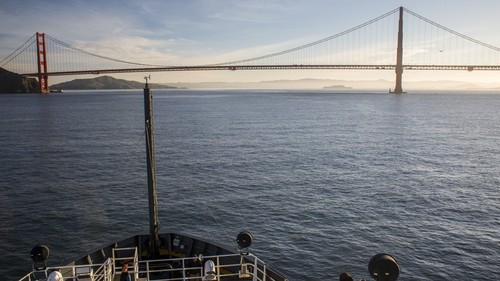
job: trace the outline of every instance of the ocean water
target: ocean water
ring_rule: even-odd
[[[367,271],[368,260],[374,255],[383,252],[393,255],[401,266],[400,280],[500,280],[500,93],[417,93],[402,95],[369,93],[314,91],[154,90],[156,152],[161,231],[173,230],[207,238],[232,247],[237,232],[249,229],[254,235],[252,251],[294,280],[338,280],[339,272],[350,271],[356,279],[371,279]],[[134,234],[148,232],[147,190],[145,157],[143,97],[140,91],[73,92],[47,95],[0,95],[0,280],[16,280],[31,269],[30,249],[41,242],[51,247],[50,266],[58,265],[108,242]]]

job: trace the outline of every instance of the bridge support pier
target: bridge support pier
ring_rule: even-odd
[[[48,81],[47,66],[46,51],[45,34],[43,33],[38,33],[37,31],[36,35],[37,45],[37,51],[38,73],[38,78],[40,93],[44,94],[49,93]]]
[[[399,17],[398,36],[396,65],[395,69],[396,75],[395,87],[393,92],[391,93],[400,94],[404,93],[402,88],[403,60],[403,7],[400,7],[399,13]]]

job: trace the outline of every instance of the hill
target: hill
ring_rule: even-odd
[[[84,79],[77,79],[70,81],[52,85],[50,87],[51,90],[91,90],[98,89],[96,90],[109,89],[141,89],[144,87],[144,83],[133,81],[126,80],[122,79],[117,79],[110,76],[101,76],[96,78]],[[153,84],[149,83],[150,88],[162,89],[173,88],[177,87],[173,87],[159,84]]]
[[[314,89],[337,90],[366,90],[387,91],[394,86],[394,81],[381,79],[377,80],[351,80],[329,79],[303,78],[305,79],[287,80],[271,80],[255,82],[185,82],[169,83],[170,86],[193,89],[222,89],[226,88],[237,89]],[[408,91],[423,90],[429,91],[444,90],[449,90],[453,91],[458,90],[492,90],[491,83],[471,83],[460,81],[442,80],[428,81],[403,81],[403,89]]]
[[[35,93],[39,91],[39,86],[36,78],[27,78],[12,72],[6,70],[0,67],[0,93]]]

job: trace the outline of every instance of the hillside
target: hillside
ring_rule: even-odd
[[[141,89],[144,87],[144,83],[133,81],[126,80],[122,79],[117,79],[110,76],[101,76],[96,78],[84,79],[77,79],[70,81],[52,85],[50,87],[51,90],[89,90],[116,89]],[[173,88],[177,87],[173,87],[159,84],[153,84],[149,83],[150,88],[162,89]]]
[[[381,79],[377,80],[352,80],[326,79],[304,78],[305,79],[287,80],[271,80],[255,82],[178,82],[169,83],[169,85],[181,88],[198,89],[223,89],[227,88],[234,89],[314,89],[337,90],[368,90],[387,91],[394,86],[394,81]],[[432,81],[428,80],[426,81],[403,81],[403,89],[408,91],[423,90],[433,91],[440,90],[490,90],[495,88],[493,83],[475,83],[459,81],[445,80]]]
[[[37,80],[34,78],[27,78],[12,72],[6,70],[0,67],[0,93],[35,93],[39,91],[39,86]]]

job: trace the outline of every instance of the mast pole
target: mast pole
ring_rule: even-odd
[[[152,94],[148,84],[148,79],[151,79],[150,76],[144,78],[146,81],[144,91],[145,126],[147,161],[148,191],[149,210],[150,230],[149,250],[148,253],[150,258],[157,258],[159,255],[159,249],[160,243],[158,234],[159,232],[158,209],[157,194],[156,175],[154,147],[153,120],[153,113]]]

